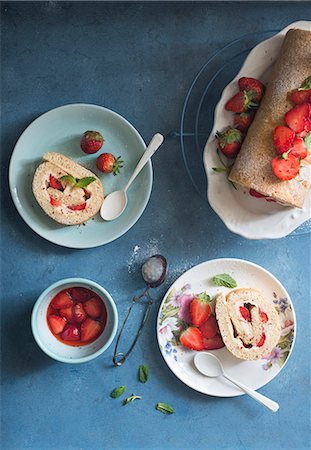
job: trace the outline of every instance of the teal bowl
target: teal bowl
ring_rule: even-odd
[[[59,281],[51,285],[40,295],[35,304],[32,312],[31,321],[32,332],[35,339],[40,348],[50,357],[60,362],[76,364],[90,361],[105,352],[111,344],[115,336],[118,325],[118,315],[116,305],[110,294],[100,285],[90,280],[81,278],[67,278]],[[72,287],[83,287],[93,291],[100,296],[104,303],[107,311],[107,321],[103,333],[93,342],[84,346],[75,347],[64,344],[55,338],[48,327],[47,318],[47,309],[53,297],[60,291]]]

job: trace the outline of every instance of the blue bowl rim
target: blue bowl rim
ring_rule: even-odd
[[[69,363],[76,364],[90,361],[103,353],[111,344],[115,336],[118,325],[118,314],[115,302],[107,290],[97,283],[89,279],[73,277],[60,280],[52,284],[43,291],[35,302],[32,312],[31,319],[31,327],[34,338],[41,350],[53,359],[65,363]],[[38,310],[45,297],[54,289],[70,283],[84,284],[97,289],[105,296],[105,298],[112,308],[113,314],[113,328],[110,337],[102,347],[97,351],[85,357],[69,358],[63,357],[56,355],[49,350],[38,336],[36,319]]]

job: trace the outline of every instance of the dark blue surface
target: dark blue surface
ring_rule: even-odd
[[[165,133],[178,130],[183,101],[194,75],[216,49],[248,32],[282,28],[292,22],[306,17],[307,3],[138,3],[134,4],[90,2],[65,3],[49,2],[2,2],[2,18],[2,226],[2,449],[105,449],[116,448],[289,449],[308,449],[310,406],[309,368],[310,342],[310,237],[306,235],[273,241],[247,241],[229,232],[212,210],[195,192],[184,168],[178,140],[170,139],[154,158],[154,187],[148,207],[134,228],[114,243],[94,249],[78,251],[62,248],[45,241],[33,233],[22,220],[13,206],[6,181],[9,159],[18,136],[33,119],[47,110],[66,103],[85,102],[103,105],[122,114],[139,130],[146,141],[157,131]],[[273,415],[249,398],[221,399],[207,397],[183,385],[167,368],[158,350],[155,329],[157,305],[153,307],[150,320],[137,347],[127,363],[121,368],[112,367],[112,346],[102,357],[79,367],[55,362],[41,352],[33,340],[30,329],[30,313],[36,298],[51,283],[61,278],[75,276],[90,278],[104,286],[115,299],[121,320],[125,315],[131,296],[144,286],[137,270],[145,257],[158,252],[163,253],[171,264],[168,282],[158,292],[159,301],[167,288],[183,271],[200,262],[217,257],[239,257],[261,264],[278,277],[288,290],[295,304],[298,323],[298,333],[294,352],[283,372],[260,392],[280,402],[280,411]],[[126,384],[129,391],[142,395],[143,399],[125,407],[109,397],[110,391],[119,384]],[[150,365],[150,380],[145,386],[136,380],[137,366],[144,362]],[[177,412],[171,416],[165,416],[153,409],[158,401],[169,402]]]

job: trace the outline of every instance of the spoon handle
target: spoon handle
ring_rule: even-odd
[[[272,411],[277,412],[279,408],[279,404],[270,399],[263,395],[233,379],[227,375],[223,374],[224,377],[231,382],[240,388],[246,393],[258,402],[262,404]]]
[[[129,187],[148,161],[153,155],[163,142],[164,138],[160,133],[156,133],[153,137],[150,142],[143,155],[136,167],[132,175],[124,189],[125,193]]]

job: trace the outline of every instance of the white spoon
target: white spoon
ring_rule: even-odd
[[[127,205],[127,197],[126,193],[129,187],[148,161],[153,155],[163,142],[164,138],[160,133],[156,133],[153,137],[150,142],[127,184],[122,190],[112,192],[105,198],[100,211],[100,214],[103,219],[107,221],[111,221],[115,219],[121,215],[125,209]]]
[[[224,371],[221,363],[218,358],[214,355],[210,353],[206,352],[200,352],[195,355],[194,360],[194,364],[199,372],[208,377],[213,377],[211,378],[222,376],[237,386],[254,399],[265,406],[269,409],[274,412],[278,411],[279,407],[279,404],[261,394],[237,381],[228,376]]]

